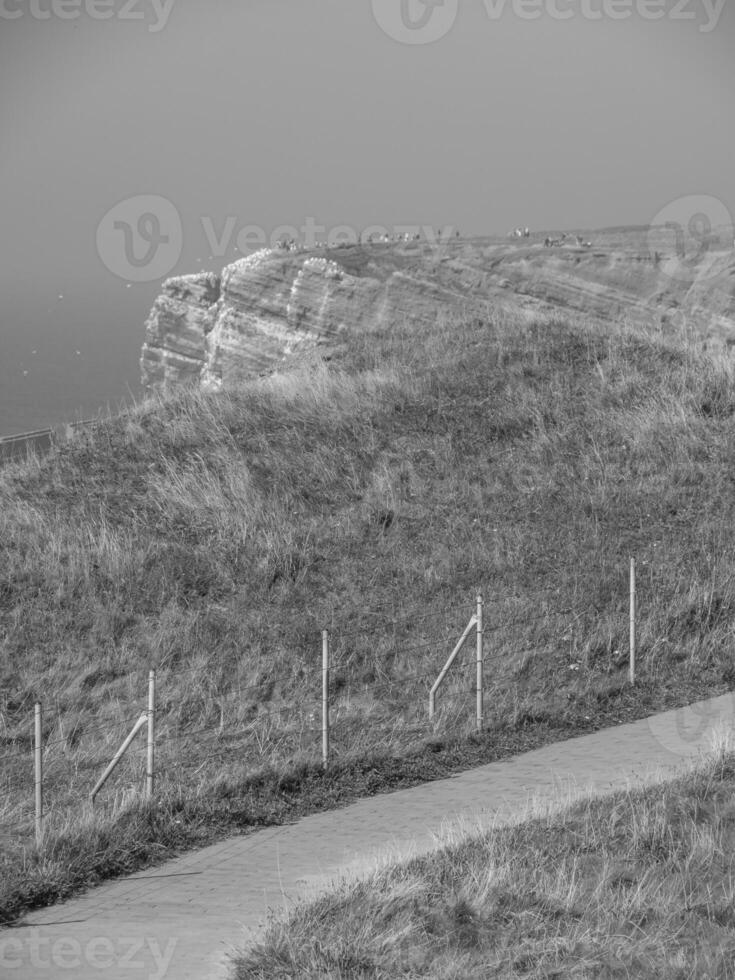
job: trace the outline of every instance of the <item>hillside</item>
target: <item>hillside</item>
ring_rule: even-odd
[[[735,495],[732,479],[735,381],[729,359],[703,350],[697,319],[675,326],[594,319],[568,310],[558,315],[484,301],[483,313],[458,303],[429,317],[348,324],[328,351],[317,347],[279,374],[208,391],[176,388],[75,436],[43,457],[0,469],[0,746],[3,805],[0,844],[0,918],[229,831],[290,819],[295,814],[430,777],[727,690],[734,684],[731,644]],[[91,811],[87,794],[146,703],[147,671],[157,668],[157,801],[151,806],[129,796],[141,786],[145,749],[138,741]],[[486,695],[483,733],[474,736],[474,662],[461,656],[440,696],[438,716],[427,719],[427,692],[474,610],[477,590],[485,600]],[[32,723],[35,700],[44,703],[48,818],[44,851],[33,849]],[[321,631],[326,627],[332,644],[332,758],[326,774],[320,764]],[[639,645],[637,685],[627,684],[627,569],[630,554],[639,562]]]

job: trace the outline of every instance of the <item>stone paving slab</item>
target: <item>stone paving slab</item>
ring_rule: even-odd
[[[353,874],[394,853],[419,853],[435,846],[448,822],[498,824],[519,818],[531,800],[550,801],[588,790],[604,793],[658,773],[667,773],[711,747],[713,733],[735,730],[735,692],[704,702],[559,743],[420,786],[359,801],[342,809],[308,816],[295,823],[231,838],[145,871],[94,888],[78,898],[30,914],[14,927],[0,929],[0,979],[11,980],[222,980],[227,977],[230,952],[256,939],[270,911],[288,910],[300,898],[311,895],[345,874]]]

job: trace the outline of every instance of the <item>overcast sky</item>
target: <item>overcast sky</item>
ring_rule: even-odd
[[[350,226],[358,232],[371,224],[451,225],[467,235],[503,232],[518,224],[547,229],[647,223],[678,197],[705,193],[735,212],[735,129],[731,104],[735,93],[735,11],[714,0],[361,0],[0,0],[0,288],[0,352],[22,316],[36,324],[57,294],[87,288],[90,303],[126,279],[124,258],[114,261],[128,229],[138,264],[130,279],[150,283],[136,301],[146,306],[165,274],[216,266],[236,256],[237,237],[248,225],[260,226],[267,237],[280,225]],[[142,255],[168,234],[168,259],[141,270]],[[146,310],[139,306],[132,312],[136,348]]]
[[[735,209],[735,129],[732,112],[735,76],[735,10],[717,8],[721,0],[672,0],[661,20],[643,19],[655,13],[657,0],[588,0],[491,0],[448,0],[434,8],[418,0],[107,0],[109,20],[85,0],[1,0],[0,66],[3,148],[0,166],[2,269],[22,272],[32,262],[88,271],[95,256],[95,227],[109,209],[124,198],[145,194],[165,195],[182,216],[185,258],[211,253],[201,218],[218,234],[228,216],[236,217],[232,240],[245,225],[301,227],[309,217],[322,226],[412,223],[451,224],[466,234],[498,232],[519,223],[541,228],[646,223],[671,199],[688,194],[711,194]]]

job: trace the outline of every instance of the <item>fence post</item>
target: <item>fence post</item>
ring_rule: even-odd
[[[635,675],[636,611],[635,559],[636,558],[630,557],[630,587],[629,614],[629,649],[630,653],[629,680],[631,685],[635,685]]]
[[[156,672],[152,668],[149,672],[148,698],[147,721],[148,721],[147,736],[147,756],[146,779],[146,797],[152,800],[154,789],[154,740],[155,688]]]
[[[476,728],[478,733],[482,732],[483,722],[483,605],[482,594],[478,593],[477,597],[476,626]]]
[[[327,630],[323,630],[322,635],[322,756],[323,768],[327,770],[329,759],[329,638]]]
[[[41,702],[36,702],[35,708],[34,745],[35,773],[35,834],[37,847],[41,845],[43,837],[43,784],[42,761],[42,709]]]

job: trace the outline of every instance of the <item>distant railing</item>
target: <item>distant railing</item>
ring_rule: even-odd
[[[15,459],[26,457],[31,450],[38,452],[46,452],[57,442],[70,438],[77,429],[93,424],[97,419],[88,419],[67,423],[54,427],[30,431],[0,438],[0,464]]]

